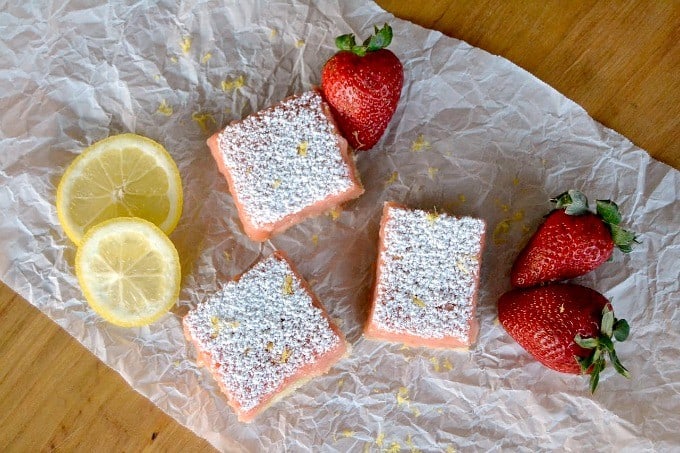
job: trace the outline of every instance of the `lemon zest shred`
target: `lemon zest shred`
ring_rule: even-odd
[[[162,99],[160,104],[157,109],[156,112],[165,116],[170,116],[172,115],[174,111],[172,106],[168,104],[166,100]]]
[[[197,123],[201,130],[205,133],[209,133],[211,129],[211,125],[215,126],[217,123],[214,117],[211,113],[203,112],[194,112],[192,115],[192,120]]]
[[[190,51],[192,45],[192,41],[191,37],[187,36],[186,36],[182,38],[180,45],[181,50],[184,54],[188,54]]]
[[[284,277],[284,282],[283,286],[282,291],[284,295],[292,295],[293,293],[293,279],[292,275],[289,274]]]
[[[411,150],[414,152],[419,152],[430,148],[431,146],[429,142],[425,140],[424,136],[423,134],[419,134],[416,140],[412,142]]]
[[[333,221],[337,221],[341,214],[341,212],[340,208],[336,207],[337,208],[333,208],[329,213],[330,216]]]
[[[400,453],[401,451],[401,447],[399,443],[395,441],[396,442],[392,442],[389,447],[385,450],[385,453]]]
[[[306,157],[309,144],[307,141],[304,141],[300,142],[297,148],[297,153],[299,156]]]
[[[430,224],[434,224],[440,216],[440,215],[436,210],[433,212],[428,212],[426,215],[426,217]]]
[[[510,226],[509,219],[504,219],[499,222],[494,229],[492,236],[494,243],[497,245],[506,244],[507,240],[505,236],[510,232]]]
[[[379,432],[375,440],[375,444],[380,448],[382,448],[384,441],[385,437],[385,433],[383,432]]]
[[[413,303],[419,307],[421,308],[425,308],[426,306],[425,302],[420,298],[416,295],[413,295],[412,298]]]
[[[399,176],[398,172],[396,171],[395,170],[385,182],[385,185],[388,186],[396,182]]]
[[[239,75],[237,78],[229,79],[222,80],[221,87],[224,92],[230,91],[234,91],[241,88],[245,86],[245,78],[243,75]]]
[[[396,398],[397,400],[397,404],[400,406],[406,405],[407,406],[410,404],[408,390],[406,387],[400,387],[397,394]]]

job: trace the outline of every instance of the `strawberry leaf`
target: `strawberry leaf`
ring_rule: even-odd
[[[635,233],[628,231],[618,226],[622,219],[617,204],[610,200],[596,200],[596,208],[598,216],[603,220],[608,227],[612,235],[612,239],[615,245],[624,253],[630,253],[632,250],[632,245],[639,242],[636,239]]]
[[[608,352],[610,352],[614,350],[614,346],[612,340],[611,342],[611,338],[603,335],[600,337],[598,341],[602,348]]]
[[[366,52],[366,46],[360,45],[362,46],[354,46],[350,49],[352,53],[353,53],[361,57],[365,56]]]
[[[577,334],[574,339],[575,343],[585,349],[592,349],[596,348],[599,344],[599,342],[597,338],[583,338],[579,335]]]
[[[612,338],[612,334],[616,340],[623,341],[628,337],[629,331],[629,324],[624,320],[617,320],[611,307],[608,303],[602,310],[601,333],[597,338],[583,338],[577,334],[574,339],[575,343],[584,348],[593,350],[591,355],[587,357],[575,357],[580,366],[582,373],[586,373],[590,372],[590,389],[593,394],[599,382],[599,374],[606,366],[605,356],[607,354],[617,372],[625,377],[630,378],[630,373],[621,363],[617,356]]]
[[[613,334],[615,339],[620,342],[624,341],[628,338],[630,329],[629,325],[625,319],[621,319],[615,321],[613,328]]]
[[[586,196],[578,190],[572,189],[553,198],[550,200],[556,204],[556,209],[564,209],[566,214],[571,215],[581,215],[588,212],[588,202]]]
[[[560,209],[565,206],[569,204],[571,204],[571,198],[568,193],[569,192],[564,192],[552,198],[551,197],[550,201],[556,204],[555,209]]]
[[[590,389],[592,395],[595,391],[599,382],[599,375],[601,371],[605,368],[605,362],[603,358],[599,358],[601,359],[596,360],[594,364],[593,363],[593,368],[591,372],[590,381]]]
[[[338,36],[335,40],[336,47],[343,51],[351,51],[356,45],[355,36],[352,34],[346,34],[344,35]]]
[[[618,373],[625,377],[630,379],[631,376],[629,371],[622,365],[617,356],[615,351],[612,349],[609,353],[610,361],[611,359],[612,364]]]
[[[380,49],[385,48],[391,43],[393,37],[393,33],[391,27],[386,23],[381,30],[375,25],[375,34],[369,38],[367,46],[367,52],[375,51]]]
[[[593,354],[588,355],[590,356],[584,357],[574,356],[580,367],[582,374],[586,374],[591,366],[593,362]]]
[[[617,225],[610,224],[609,226],[612,235],[612,239],[614,243],[622,252],[626,253],[630,253],[632,250],[632,245],[635,243],[639,243],[634,233],[629,231],[622,228]]]
[[[608,338],[611,338],[613,331],[613,327],[615,319],[614,314],[608,304],[603,308],[602,315],[601,327],[600,329],[602,334]]]
[[[622,219],[617,204],[610,200],[596,200],[596,210],[598,215],[607,223],[614,225],[618,225]]]
[[[602,350],[599,348],[595,348],[593,355],[593,363],[595,363],[601,360]]]
[[[361,45],[357,45],[355,37],[353,34],[349,34],[338,36],[335,41],[336,46],[342,51],[350,51],[355,54],[362,57],[368,53],[382,49],[386,47],[391,43],[393,36],[392,28],[387,23],[380,29],[376,26],[374,26],[375,34],[364,40]]]

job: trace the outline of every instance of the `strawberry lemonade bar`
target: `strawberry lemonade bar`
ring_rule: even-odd
[[[259,262],[236,280],[228,283],[220,290],[187,314],[183,320],[185,336],[196,348],[199,364],[209,369],[241,422],[249,422],[280,397],[292,391],[313,377],[325,374],[331,366],[347,353],[347,345],[343,334],[331,321],[307,283],[298,273],[282,252],[276,252],[269,257]]]
[[[220,171],[226,178],[245,232],[252,240],[262,241],[312,216],[318,215],[359,196],[364,192],[352,158],[348,153],[347,142],[340,134],[329,108],[317,91],[312,90],[286,99],[279,104],[249,116],[241,121],[234,122],[208,140],[208,144]]]
[[[478,330],[475,312],[485,231],[485,224],[483,220],[467,217],[458,217],[408,208],[394,203],[385,203],[381,223],[379,252],[373,298],[368,321],[364,333],[367,338],[399,342],[412,346],[423,346],[437,348],[469,347],[475,340]]]

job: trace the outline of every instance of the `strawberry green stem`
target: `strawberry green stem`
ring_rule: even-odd
[[[346,34],[337,37],[335,41],[336,45],[340,50],[352,52],[359,56],[364,56],[366,53],[376,51],[385,48],[391,43],[393,35],[391,27],[386,23],[380,30],[377,26],[374,26],[374,32],[375,34],[365,40],[361,45],[356,45],[355,34]]]

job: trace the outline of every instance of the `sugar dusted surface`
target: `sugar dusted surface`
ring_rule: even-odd
[[[474,312],[474,298],[480,270],[479,258],[485,226],[482,220],[466,217],[457,218],[452,216],[389,206],[387,222],[384,229],[384,241],[380,256],[382,262],[376,292],[372,322],[382,330],[395,333],[405,333],[424,338],[437,339],[453,336],[466,343],[470,340],[470,321]]]
[[[228,391],[244,412],[256,407],[267,397],[279,391],[282,383],[306,365],[314,363],[318,357],[336,348],[341,340],[331,328],[321,309],[312,305],[312,298],[285,260],[272,256],[257,264],[236,282],[231,282],[187,315],[184,320],[185,326],[199,348],[210,355],[214,364],[219,365],[215,376]]]
[[[235,190],[243,208],[255,226],[259,227],[279,221],[331,196],[345,192],[354,186],[348,164],[343,160],[334,126],[324,112],[322,97],[315,91],[310,91],[290,98],[277,105],[250,116],[239,122],[227,126],[218,138],[218,145],[225,163],[229,167]]]

